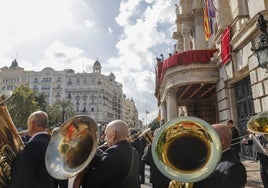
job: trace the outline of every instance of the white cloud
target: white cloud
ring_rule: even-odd
[[[172,39],[172,33],[176,29],[175,22],[175,4],[179,0],[128,0],[120,1],[119,13],[115,18],[108,21],[104,12],[98,14],[100,10],[103,11],[103,5],[107,6],[107,1],[90,2],[89,0],[19,0],[8,0],[1,4],[0,9],[0,21],[1,25],[0,30],[0,59],[1,65],[6,66],[13,60],[18,50],[19,60],[18,58],[19,65],[27,70],[32,70],[39,71],[46,67],[51,67],[56,70],[61,70],[70,68],[78,72],[86,71],[92,73],[92,66],[97,57],[105,60],[101,61],[104,74],[112,72],[115,74],[117,80],[123,84],[124,92],[128,98],[133,98],[140,114],[140,118],[144,117],[145,110],[151,111],[147,116],[154,117],[158,111],[156,98],[154,97],[155,77],[154,69],[155,67],[155,56],[161,53],[166,55],[173,48]],[[111,57],[105,58],[106,52],[111,52]],[[111,15],[118,10],[108,13]],[[102,24],[97,21],[102,19]],[[118,54],[112,54],[115,50]]]
[[[89,29],[90,29],[96,24],[90,20],[87,20],[84,22],[86,27]]]
[[[56,0],[58,1],[50,0],[43,1],[39,0],[26,0],[22,1],[14,0],[9,0],[1,4],[0,9],[0,21],[1,25],[0,30],[1,41],[8,41],[7,47],[11,47],[11,45],[16,45],[28,40],[32,40],[40,36],[41,34],[54,31],[64,27],[71,21],[73,17],[69,9],[72,3],[72,0]]]
[[[120,13],[116,18],[117,23],[121,26],[129,25],[130,23],[130,19],[133,15],[133,13],[135,13],[137,8],[141,1],[142,0],[136,0],[132,1],[122,1],[120,5],[119,12],[120,10]]]
[[[113,31],[111,27],[108,27],[108,32],[109,34],[113,34]]]
[[[50,59],[57,58],[57,54],[64,54],[61,57],[66,60],[69,59],[73,59],[78,57],[82,55],[83,51],[82,49],[79,49],[75,47],[69,47],[63,44],[62,42],[58,41],[54,41],[47,49],[45,52],[46,57]]]
[[[152,53],[152,49],[160,50],[160,47],[164,45],[168,46],[171,42],[172,34],[174,30],[175,14],[174,1],[169,1],[159,0],[150,2],[154,2],[144,10],[144,12],[139,11],[140,14],[137,18],[137,10],[140,5],[141,1],[125,1],[121,3],[120,12],[116,19],[119,25],[124,29],[120,39],[116,45],[118,51],[119,57],[109,59],[109,66],[116,72],[114,72],[118,80],[123,83],[124,89],[127,96],[132,96],[136,104],[140,110],[141,116],[144,116],[143,111],[147,110],[151,111],[150,116],[156,118],[158,113],[157,102],[154,94],[155,86],[155,74],[154,70],[155,66],[155,54]],[[165,27],[161,28],[161,24],[165,24]],[[170,49],[165,49],[167,54],[169,50]],[[165,52],[161,51],[158,51],[159,54]]]

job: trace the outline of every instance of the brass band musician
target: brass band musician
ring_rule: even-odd
[[[90,164],[85,170],[81,182],[82,188],[92,188],[90,187],[99,188],[112,188],[110,187],[119,188],[139,188],[139,163],[138,154],[136,150],[130,146],[130,144],[127,139],[128,137],[128,126],[124,121],[120,120],[114,120],[108,124],[105,130],[105,140],[108,144],[108,148],[98,159],[94,159]]]
[[[52,177],[48,173],[46,169],[45,162],[45,155],[46,149],[50,140],[50,136],[48,134],[46,130],[48,123],[48,116],[45,112],[41,111],[36,111],[31,114],[28,119],[28,128],[31,138],[22,151],[14,160],[11,170],[11,179],[10,183],[9,188],[19,188],[23,187],[32,188],[52,188]]]

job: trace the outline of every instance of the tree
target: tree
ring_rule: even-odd
[[[160,123],[156,117],[148,126],[153,129],[160,127]]]
[[[65,121],[73,116],[74,116],[75,113],[73,109],[73,104],[71,100],[72,99],[64,99],[64,98],[60,100],[57,100],[54,104],[59,106],[62,116],[62,122],[66,122]]]
[[[16,126],[23,127],[27,127],[27,123],[28,117],[31,113],[39,109],[40,109],[36,100],[36,96],[35,92],[28,87],[28,85],[21,85],[15,89],[12,95],[7,102],[7,104],[8,110],[13,121]]]
[[[36,93],[36,100],[38,103],[39,108],[40,106],[40,110],[45,111],[46,111],[46,109],[48,106],[47,97],[48,99],[47,95],[46,95],[43,93]]]
[[[58,125],[62,120],[62,114],[60,108],[60,106],[58,105],[53,104],[53,105],[47,107],[46,110],[47,113],[49,118],[49,127],[54,127]]]

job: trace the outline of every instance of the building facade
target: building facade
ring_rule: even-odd
[[[177,31],[173,33],[173,37],[176,41],[174,48],[174,54],[162,62],[158,62],[156,69],[156,84],[155,95],[158,100],[158,104],[161,110],[161,119],[168,121],[172,119],[186,114],[189,116],[195,116],[205,120],[210,123],[226,123],[227,120],[232,119],[238,127],[241,135],[247,134],[247,123],[250,118],[257,113],[268,110],[268,74],[265,69],[258,66],[258,61],[251,49],[258,43],[260,32],[256,25],[258,21],[258,13],[261,13],[266,20],[268,20],[268,0],[249,0],[245,1],[239,0],[181,0],[176,7],[176,21]],[[243,146],[243,155],[251,157],[253,154],[251,147]]]
[[[71,69],[65,69],[62,71],[56,71],[49,67],[47,67],[40,71],[25,71],[24,68],[19,67],[17,62],[15,59],[9,68],[7,66],[0,68],[0,89],[4,91],[7,90],[13,91],[17,87],[21,85],[27,85],[37,93],[44,93],[47,97],[49,106],[53,104],[58,100],[66,98],[71,99],[76,114],[83,114],[92,117],[98,124],[102,126],[115,119],[121,119],[127,122],[130,127],[139,127],[138,114],[134,101],[131,99],[127,99],[122,90],[122,84],[116,81],[113,73],[107,76],[102,74],[101,71],[102,66],[98,60],[93,64],[93,72],[89,73],[84,72],[82,73],[75,73],[75,71]]]

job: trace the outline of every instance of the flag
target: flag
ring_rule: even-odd
[[[205,37],[206,41],[210,38],[213,33],[213,21],[215,17],[216,11],[216,9],[214,5],[212,0],[204,0],[204,21]]]
[[[224,31],[222,35],[221,36],[221,54],[222,64],[224,64],[230,61],[231,57],[230,52],[231,54],[231,47],[230,43],[231,37],[231,26],[228,26]]]
[[[149,114],[149,111],[146,110],[146,114]]]
[[[210,28],[208,13],[208,0],[204,0],[204,11],[203,9],[204,13],[204,22],[205,38],[207,42],[208,40],[209,39],[211,35]]]
[[[216,15],[216,9],[213,3],[213,0],[208,0],[208,16],[210,29],[210,33],[212,34],[214,33],[213,28],[213,22]]]

